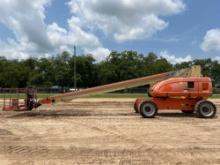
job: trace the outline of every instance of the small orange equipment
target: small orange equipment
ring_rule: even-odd
[[[207,118],[213,118],[216,113],[216,106],[212,102],[207,100],[212,94],[212,80],[208,77],[178,77],[174,78],[171,78],[160,82],[151,87],[149,91],[149,96],[153,98],[148,100],[146,99],[140,98],[136,100],[134,106],[135,112],[140,113],[145,118],[153,118],[157,114],[158,110],[181,110],[183,113],[190,114],[196,113],[198,117]]]
[[[29,88],[22,89],[14,88],[5,88],[1,89],[1,91],[3,94],[3,105],[2,110],[5,111],[29,111],[33,109],[34,108],[36,108],[41,105],[37,102],[37,90],[34,88],[29,87]]]

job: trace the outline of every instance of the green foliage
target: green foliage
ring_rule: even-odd
[[[90,87],[96,85],[96,80],[97,73],[96,75],[97,69],[96,71],[96,66],[94,63],[95,61],[93,57],[88,55],[89,56],[77,56],[76,58],[76,62],[77,82],[77,86],[82,88],[83,87]],[[70,82],[68,86],[73,86],[74,82],[74,57],[72,57],[69,62],[69,66],[70,70],[69,75],[70,79],[69,82]]]
[[[209,59],[199,59],[189,62],[184,62],[179,64],[173,65],[165,59],[157,56],[155,53],[151,52],[147,55],[139,54],[134,51],[125,51],[121,52],[113,51],[106,60],[98,63],[91,55],[82,55],[76,57],[77,79],[77,87],[84,88],[111,83],[154,74],[185,68],[194,64],[201,65],[203,74],[209,76],[213,79],[214,84],[220,87],[220,64],[216,61]],[[28,86],[47,87],[55,86],[68,87],[74,87],[74,61],[75,57],[68,52],[64,52],[53,57],[36,59],[29,59],[20,61],[14,60],[8,60],[3,57],[0,57],[0,87],[24,87]]]

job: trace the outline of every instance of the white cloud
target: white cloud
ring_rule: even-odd
[[[119,0],[71,0],[69,3],[72,13],[80,19],[80,24],[89,25],[90,29],[101,29],[105,34],[109,34],[111,36],[117,41],[121,42],[129,40],[145,39],[150,37],[156,33],[162,30],[168,26],[168,22],[167,22],[160,17],[167,16],[180,13],[185,9],[185,5],[182,0]]]
[[[46,7],[50,5],[53,1],[51,0],[36,0],[32,1],[28,0],[0,0],[0,22],[13,32],[15,37],[6,41],[0,41],[0,56],[4,56],[11,59],[16,58],[23,59],[31,56],[34,57],[50,56],[58,53],[64,50],[70,50],[75,45],[79,46],[86,53],[91,53],[99,61],[105,59],[110,52],[107,48],[104,48],[98,37],[94,33],[99,30],[112,37],[117,41],[120,42],[131,40],[144,39],[148,38],[167,27],[169,23],[161,17],[177,14],[181,12],[185,9],[185,5],[182,0],[110,0],[69,0],[68,4],[70,8],[72,16],[67,20],[68,26],[66,29],[56,23],[46,24],[45,21],[46,16],[45,13]]]
[[[0,21],[12,31],[16,37],[17,42],[20,43],[24,43],[28,44],[28,42],[39,48],[43,51],[51,50],[52,46],[49,41],[47,37],[45,29],[46,29],[46,25],[44,22],[44,10],[43,6],[47,5],[51,1],[47,0],[38,0],[34,1],[34,3],[28,0],[19,1],[19,0],[10,1],[6,0],[1,0],[0,5]]]
[[[201,45],[201,49],[206,52],[211,51],[220,51],[220,29],[212,29],[208,31],[207,32],[205,36]]]
[[[219,62],[217,63],[220,63],[220,56],[217,56],[213,59]]]
[[[5,42],[1,41],[0,44],[0,50],[1,48],[0,56],[4,56],[10,59],[18,58],[23,59],[27,58],[31,56],[38,57],[47,56],[58,53],[64,50],[70,50],[72,46],[76,44],[78,46],[82,47],[85,53],[95,52],[95,50],[98,50],[94,56],[98,60],[103,59],[110,51],[107,49],[103,48],[98,38],[93,34],[84,30],[80,25],[79,19],[74,16],[66,21],[68,21],[69,28],[65,29],[61,27],[56,23],[53,23],[49,25],[45,23],[45,7],[52,2],[49,0],[37,0],[33,1],[27,0],[15,0],[11,1],[7,0],[0,0],[0,22],[2,23],[15,34],[15,39],[9,39]]]
[[[98,59],[98,61],[102,61],[106,59],[111,52],[107,49],[100,47],[97,48],[93,50],[88,50],[90,49],[85,50],[86,53],[91,54],[92,54],[95,59]]]
[[[0,45],[1,52],[0,50],[0,56],[3,56],[8,58],[9,59],[19,58],[20,59],[25,59],[29,57],[29,53],[28,55],[29,50],[33,50],[34,49],[34,45],[30,44],[28,44],[25,42],[19,42],[19,43],[12,39],[8,39],[8,41],[6,42],[2,42],[1,40]]]
[[[166,50],[160,52],[160,56],[167,59],[171,64],[175,64],[184,62],[188,62],[193,60],[191,55],[188,55],[184,57],[178,57],[175,55],[170,53]]]
[[[163,30],[166,26],[167,28],[168,23],[160,19],[154,15],[151,15],[146,17],[143,20],[143,22],[146,22],[144,26],[144,27],[139,26],[141,27],[135,26],[137,27],[131,27],[121,28],[121,30],[117,32],[115,32],[114,36],[115,40],[120,42],[128,40],[133,40],[138,39],[149,38],[158,31]]]

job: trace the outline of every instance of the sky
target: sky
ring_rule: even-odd
[[[77,45],[78,54],[92,54],[97,61],[105,60],[109,53],[114,50],[118,51],[133,50],[146,55],[150,52],[154,52],[159,56],[166,58],[173,64],[200,58],[209,58],[220,61],[220,12],[219,8],[220,4],[220,0],[120,0],[39,0],[0,0],[0,56],[4,56],[8,59],[26,59],[32,57],[49,57],[65,51],[73,52],[73,46]]]

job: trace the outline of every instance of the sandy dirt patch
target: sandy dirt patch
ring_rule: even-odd
[[[185,164],[220,164],[220,124],[219,111],[215,119],[201,119],[197,118],[193,115],[185,115],[177,111],[169,112],[160,112],[155,119],[144,119],[133,112],[133,105],[134,99],[120,99],[79,99],[67,104],[58,104],[51,106],[43,106],[36,110],[29,112],[4,112],[0,111],[0,164],[3,165],[11,164],[15,165],[24,164],[48,165],[53,164],[53,165],[84,164],[82,165],[98,164],[111,165],[115,164],[126,165],[133,164],[137,165],[148,164],[153,164],[157,165],[164,164],[176,164],[180,165]],[[214,101],[220,108],[220,100],[215,99]]]

